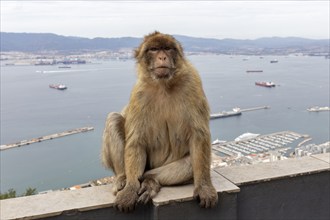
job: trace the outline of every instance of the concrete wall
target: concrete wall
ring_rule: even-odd
[[[219,198],[219,204],[213,209],[201,209],[193,198],[193,185],[188,185],[172,187],[164,187],[151,203],[145,206],[139,205],[133,213],[126,214],[118,212],[112,208],[115,197],[111,193],[111,185],[87,188],[73,191],[52,192],[48,194],[10,199],[1,201],[1,219],[89,219],[181,219],[204,219],[241,220],[258,219],[262,220],[275,219],[304,219],[309,220],[330,219],[330,167],[329,163],[330,157],[329,153],[306,157],[262,164],[236,167],[216,168],[212,173],[212,180],[218,192]]]
[[[225,169],[215,169],[218,173],[224,176],[240,188],[237,198],[237,219],[241,220],[290,219],[290,220],[299,219],[313,220],[330,219],[330,178],[329,165],[330,155],[328,154],[313,155],[312,157],[306,157],[252,166],[236,167],[229,167]]]

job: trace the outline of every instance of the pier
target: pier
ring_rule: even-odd
[[[79,133],[84,132],[86,132],[94,130],[94,127],[81,127],[83,128],[78,128],[69,130],[62,132],[44,136],[27,140],[22,140],[22,141],[10,144],[1,145],[0,148],[1,151],[13,148],[40,142],[53,139],[62,137]]]
[[[268,109],[271,107],[269,106],[258,106],[260,107],[247,108],[245,109],[235,108],[231,111],[224,111],[219,113],[215,113],[210,115],[210,119],[222,118],[227,117],[234,116],[238,116],[242,114],[242,112],[255,111],[257,110]]]

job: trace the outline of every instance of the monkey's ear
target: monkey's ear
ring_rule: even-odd
[[[149,36],[145,36],[140,44],[140,46],[134,50],[134,56],[136,60],[137,58],[137,60],[143,56],[142,52],[143,53],[145,49],[145,43],[148,37]]]
[[[136,48],[134,51],[134,56],[136,60],[139,56],[140,50],[140,48]]]
[[[139,60],[139,59],[143,57],[144,49],[145,51],[145,47],[144,40],[139,47],[134,50],[134,55],[135,59]]]
[[[175,43],[176,49],[179,56],[180,54],[180,57],[184,58],[184,52],[182,51],[184,51],[182,46],[181,43],[174,38],[173,39]]]

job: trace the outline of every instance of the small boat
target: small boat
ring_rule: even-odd
[[[266,87],[275,87],[276,86],[275,83],[271,82],[255,82],[255,85]]]
[[[71,66],[60,66],[57,68],[66,69],[71,68]]]
[[[228,141],[220,140],[218,138],[212,142],[212,145],[221,144],[225,143]]]
[[[233,140],[237,141],[241,141],[250,139],[258,137],[260,134],[253,133],[247,132],[248,133],[244,133]]]
[[[278,60],[276,59],[272,60],[271,59],[270,63],[278,63]]]
[[[260,73],[264,71],[262,70],[248,70],[245,72],[250,73]]]
[[[49,87],[55,89],[62,90],[66,90],[67,88],[68,87],[62,84],[50,84]]]
[[[315,107],[311,107],[307,109],[307,111],[312,112],[328,111],[330,111],[330,107],[325,107],[313,106]]]

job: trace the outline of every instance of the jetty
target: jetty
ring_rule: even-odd
[[[269,106],[258,106],[260,107],[247,108],[245,109],[235,108],[234,107],[232,111],[223,111],[219,113],[215,113],[210,115],[210,119],[214,119],[227,117],[234,116],[238,116],[242,114],[242,112],[254,111],[264,109],[268,109],[271,107]]]
[[[62,137],[66,136],[90,131],[94,130],[94,127],[81,127],[83,128],[78,128],[69,130],[62,132],[44,136],[27,140],[23,140],[15,143],[2,145],[0,147],[0,151],[23,146],[44,141]]]

